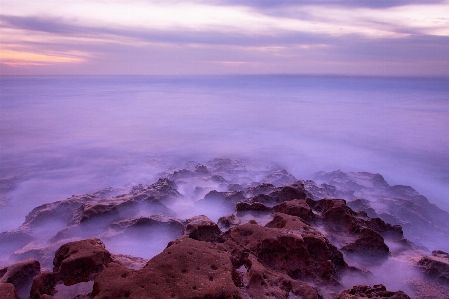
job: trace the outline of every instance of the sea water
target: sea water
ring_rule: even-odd
[[[299,179],[311,179],[315,172],[322,170],[365,171],[382,174],[389,184],[410,185],[440,207],[449,211],[449,78],[409,78],[275,75],[255,75],[250,76],[110,76],[0,77],[0,232],[14,228],[23,222],[26,214],[40,204],[64,199],[72,195],[93,192],[109,186],[122,188],[125,184],[150,183],[168,166],[183,167],[181,161],[193,160],[202,163],[216,157],[242,158],[269,165],[275,165],[285,168]]]

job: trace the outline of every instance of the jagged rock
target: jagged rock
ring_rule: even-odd
[[[0,297],[3,299],[20,299],[17,293],[13,284],[9,283],[4,283],[0,282]]]
[[[389,247],[386,245],[382,236],[376,232],[368,228],[362,228],[359,233],[359,235],[356,240],[348,244],[344,245],[341,249],[349,253],[361,254],[368,257],[386,257],[390,254]]]
[[[272,197],[276,203],[298,199],[306,199],[307,197],[304,187],[301,183],[296,183],[294,184],[287,185],[280,187],[279,187],[270,192],[268,195]]]
[[[280,204],[274,207],[273,206],[273,211],[299,217],[304,221],[309,223],[313,221],[314,217],[313,211],[312,210],[305,200],[294,200],[290,201],[287,201]]]
[[[301,180],[300,182],[303,184],[306,191],[307,196],[315,200],[318,200],[324,198],[338,198],[340,194],[335,186],[323,183],[318,185],[314,181],[310,180]]]
[[[278,186],[295,183],[297,180],[294,176],[288,173],[287,170],[283,169],[276,169],[264,177],[261,181],[264,183],[269,183]]]
[[[401,225],[407,238],[416,244],[422,246],[437,246],[445,251],[449,250],[449,243],[441,241],[449,239],[449,233],[447,229],[449,226],[449,213],[440,209],[436,205],[432,204],[423,196],[411,187],[402,185],[390,186],[381,175],[364,172],[351,172],[345,173],[341,171],[333,172],[320,172],[314,177],[323,182],[335,186],[342,197],[348,200],[353,200],[357,198],[363,198],[367,200],[362,203],[347,203],[353,208],[357,210],[361,209],[365,210],[370,217],[379,217],[383,220],[393,225]],[[352,196],[343,194],[352,190]],[[358,204],[363,204],[364,207],[357,207]]]
[[[167,216],[160,214],[156,214],[149,217],[142,217],[118,221],[111,224],[111,228],[118,230],[123,230],[123,233],[130,234],[141,234],[141,228],[154,228],[161,229],[165,231],[174,233],[179,236],[183,234],[185,222],[179,219],[172,217]]]
[[[268,207],[263,204],[259,202],[251,202],[241,201],[236,204],[236,211],[239,212],[255,211],[256,212],[269,212],[273,209],[269,207]]]
[[[421,267],[424,273],[431,277],[439,279],[449,284],[449,254],[443,251],[439,250],[434,250],[436,251],[432,251],[432,256],[428,256],[424,257],[418,262],[418,266]]]
[[[313,209],[321,213],[322,215],[322,219],[329,224],[329,227],[336,231],[346,231],[353,232],[358,229],[358,224],[356,218],[357,214],[346,205],[346,201],[342,199],[323,199],[316,201],[314,208]]]
[[[231,207],[233,208],[237,202],[241,201],[241,200],[245,199],[245,195],[243,191],[239,191],[219,192],[215,190],[214,190],[206,194],[204,198],[196,202],[196,204],[201,204],[199,205],[208,204],[212,204],[210,203]]]
[[[120,264],[121,265],[127,268],[138,270],[144,267],[148,261],[148,259],[144,259],[144,258],[127,255],[119,254],[112,254],[111,256],[114,263]]]
[[[228,187],[228,191],[244,191],[244,189],[242,185],[238,184],[229,184]]]
[[[375,285],[372,287],[364,285],[359,285],[355,286],[351,289],[343,291],[336,299],[353,299],[372,298],[376,298],[405,299],[411,299],[408,295],[401,291],[391,292],[393,291],[387,291],[385,286],[380,284],[381,285]]]
[[[182,196],[177,190],[176,183],[171,180],[167,178],[160,178],[157,182],[147,187],[140,186],[132,189],[131,194],[136,195],[145,194],[149,196],[153,196],[158,199],[162,202],[182,197]]]
[[[41,299],[45,297],[42,297],[46,295],[49,296],[53,296],[55,293],[55,287],[58,281],[57,274],[52,272],[42,272],[34,277],[33,280],[32,287],[30,293],[30,299]]]
[[[5,232],[0,233],[0,253],[3,254],[7,254],[21,248],[34,240],[34,238],[32,237],[26,232],[20,229],[19,229],[11,231]]]
[[[183,298],[187,299],[200,298],[209,298],[213,299],[228,298],[240,299],[242,295],[233,280],[237,280],[238,275],[233,268],[229,255],[223,245],[195,240],[190,238],[183,238],[174,242],[160,254],[151,259],[143,269],[135,271],[116,265],[112,265],[100,274],[95,280],[92,294],[95,299],[116,298],[132,298],[136,299],[145,298]]]
[[[194,172],[195,174],[204,175],[202,176],[209,175],[211,174],[207,167],[205,165],[199,164],[195,167]]]
[[[246,193],[250,196],[256,196],[260,194],[264,194],[265,195],[271,192],[277,188],[272,184],[266,183],[261,183],[256,186],[252,187],[248,187],[246,190]]]
[[[223,235],[226,246],[230,248],[232,252],[235,265],[248,264],[248,258],[245,252],[249,252],[253,255],[266,267],[275,271],[289,275],[292,279],[311,279],[317,282],[337,283],[337,279],[338,271],[346,266],[342,254],[319,233],[306,224],[302,222],[300,218],[283,214],[277,213],[272,222],[268,223],[266,228],[255,224],[246,224],[237,226],[230,229]],[[294,226],[295,233],[292,232]]]
[[[42,205],[35,208],[26,216],[23,226],[35,228],[50,221],[58,220],[68,225],[74,222],[77,215],[78,210],[84,203],[89,202],[93,202],[98,201],[99,197],[92,195],[83,195],[81,196],[73,196],[65,200],[55,202]]]
[[[106,250],[102,241],[98,239],[88,239],[69,243],[62,246],[56,251],[54,261],[53,260],[54,267],[53,272],[57,273],[58,280],[63,281],[64,285],[72,285],[81,282],[85,282],[91,280],[99,273],[105,269],[110,262],[112,262],[111,254]]]
[[[374,209],[371,206],[369,201],[365,199],[357,198],[357,199],[350,201],[347,202],[347,204],[352,210],[357,211],[363,211],[368,214],[366,215],[373,218],[375,217],[378,217],[378,215]]]
[[[13,284],[19,296],[23,298],[28,296],[29,292],[32,282],[33,277],[39,273],[40,273],[41,269],[39,261],[32,259],[28,259],[13,264],[1,269],[0,270],[0,283],[9,283]]]
[[[221,227],[228,228],[232,226],[239,225],[241,222],[242,221],[238,219],[235,214],[230,214],[232,215],[223,216],[218,219],[218,225]]]
[[[188,220],[188,223],[185,229],[185,233],[184,234],[186,237],[201,241],[212,242],[217,242],[222,232],[218,227],[219,226],[207,217],[207,216],[202,215],[196,216]]]
[[[246,294],[248,294],[250,298],[292,298],[292,295],[298,296],[305,299],[322,299],[322,297],[318,290],[312,287],[306,283],[299,280],[292,279],[287,275],[268,269],[253,256],[248,256],[248,265],[241,266],[239,272],[242,278],[242,284]]]

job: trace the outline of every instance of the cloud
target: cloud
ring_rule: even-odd
[[[381,9],[416,4],[435,4],[444,3],[444,0],[378,0],[374,1],[370,0],[280,0],[276,1],[268,0],[217,0],[215,3],[223,5],[233,5],[246,6],[259,9],[268,9],[281,7],[302,6],[310,5],[319,6],[335,6],[351,8],[358,7]]]

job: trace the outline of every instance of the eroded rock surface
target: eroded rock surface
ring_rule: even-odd
[[[418,266],[422,268],[425,273],[430,277],[439,279],[443,281],[449,285],[449,253],[439,250],[433,251],[431,256],[424,257],[418,262]]]
[[[187,298],[209,298],[213,299],[226,298],[242,298],[238,287],[239,281],[238,275],[234,269],[226,249],[221,245],[208,242],[199,241],[189,238],[183,238],[174,242],[160,254],[155,257],[141,270],[133,271],[120,266],[111,266],[103,272],[96,278],[92,294],[95,299],[106,298]]]
[[[364,285],[355,286],[351,289],[343,291],[336,299],[353,299],[372,298],[376,298],[405,299],[412,299],[408,295],[401,291],[397,291],[395,292],[386,290],[386,287],[383,285],[374,285],[373,287]]]

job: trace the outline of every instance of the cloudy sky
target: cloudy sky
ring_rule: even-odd
[[[271,0],[212,0],[170,1],[117,0],[113,1],[99,0],[0,0],[0,21],[1,31],[0,74],[237,74],[281,73],[296,74],[340,74],[430,76],[449,76],[449,0]]]

